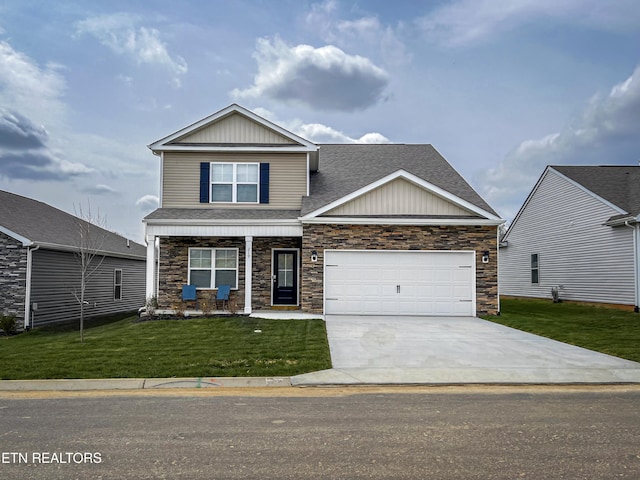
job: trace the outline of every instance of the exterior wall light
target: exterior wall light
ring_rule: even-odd
[[[318,258],[318,255],[316,250],[312,250],[311,255],[311,261],[313,262],[317,262]]]
[[[482,256],[482,263],[489,263],[489,251],[484,251],[483,255]]]

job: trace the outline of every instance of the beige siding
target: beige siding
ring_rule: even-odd
[[[178,139],[176,143],[234,143],[257,144],[295,144],[294,141],[247,118],[239,114],[235,113],[182,138]]]
[[[326,215],[450,215],[470,215],[470,212],[403,179],[396,179],[326,213]]]
[[[302,196],[306,195],[307,181],[307,169],[306,154],[302,153],[255,154],[247,153],[241,154],[233,153],[165,153],[163,165],[162,208],[208,208],[214,205],[218,208],[255,208],[278,209],[301,209]],[[199,203],[200,167],[200,162],[253,162],[270,164],[270,192],[268,204],[203,204]]]

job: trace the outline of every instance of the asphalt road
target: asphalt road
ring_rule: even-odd
[[[581,388],[337,389],[285,389],[233,391],[211,390],[126,394],[3,394],[0,398],[0,478],[7,479],[315,479],[399,478],[404,479],[640,479],[640,387]]]

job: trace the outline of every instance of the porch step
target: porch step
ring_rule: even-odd
[[[271,310],[288,311],[300,310],[300,307],[298,306],[271,306]]]

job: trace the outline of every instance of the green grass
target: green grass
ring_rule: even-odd
[[[483,318],[511,327],[571,344],[627,359],[640,362],[640,314],[608,307],[602,307],[570,303],[554,303],[549,300],[525,299],[502,299],[501,304],[501,315]]]
[[[112,378],[260,376],[286,376],[330,368],[330,357],[324,322],[320,320],[269,320],[244,317],[223,317],[207,319],[163,320],[135,323],[135,316],[85,329],[85,341],[81,345],[77,327],[64,326],[38,329],[12,337],[0,337],[0,379]]]

